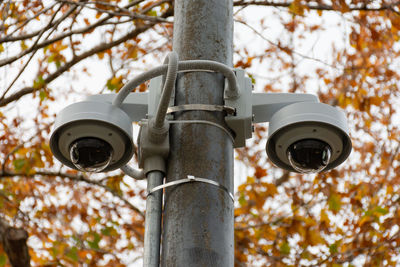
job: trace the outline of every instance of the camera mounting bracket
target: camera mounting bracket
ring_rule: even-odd
[[[164,127],[160,129],[152,127],[152,119],[148,120],[142,120],[140,123],[140,129],[137,142],[138,146],[138,153],[139,167],[143,169],[145,173],[156,170],[166,173],[166,166],[165,162],[168,156],[170,147],[169,142],[169,125],[167,122]]]
[[[167,115],[167,119],[173,118],[170,113],[182,110],[196,109],[220,111],[221,108],[227,110],[226,122],[229,127],[235,134],[234,141],[234,147],[236,148],[245,146],[245,140],[252,137],[252,128],[253,123],[269,122],[274,113],[285,106],[295,103],[302,102],[318,102],[317,96],[311,94],[295,93],[253,93],[252,88],[251,79],[246,77],[244,69],[234,69],[239,92],[237,96],[229,98],[229,94],[225,94],[224,106],[212,107],[199,107],[200,104],[194,104],[190,107],[174,107],[174,93],[172,93],[169,102],[169,111]],[[148,92],[137,92],[128,94],[128,95],[120,107],[130,117],[133,122],[141,121],[144,118],[150,118],[155,116],[162,93],[162,76],[158,76],[150,80],[149,88]],[[89,96],[86,100],[112,103],[117,94],[101,94]],[[226,88],[230,84],[225,80]]]
[[[234,148],[245,146],[245,140],[252,137],[252,124],[254,123],[269,122],[274,113],[285,106],[295,103],[302,102],[319,102],[317,96],[310,94],[286,93],[253,93],[251,79],[245,76],[244,70],[235,68],[234,73],[235,71],[239,92],[238,97],[232,98],[226,95],[225,96],[225,105],[233,108],[236,110],[236,114],[229,114],[225,117],[225,121],[235,134]]]
[[[88,115],[91,119],[99,116],[107,124],[110,108],[124,115],[113,118],[108,124],[123,128],[132,144],[128,150],[128,154],[133,152],[133,145],[131,137],[130,123],[142,121],[139,137],[139,165],[147,171],[153,167],[157,170],[165,171],[165,162],[159,163],[168,157],[169,148],[168,131],[169,123],[175,123],[171,113],[189,110],[203,110],[213,112],[226,112],[225,122],[233,133],[233,144],[235,148],[246,146],[246,140],[252,137],[253,124],[258,123],[269,122],[269,136],[267,146],[267,152],[271,160],[280,167],[291,170],[286,161],[285,146],[300,137],[297,130],[290,135],[284,134],[290,127],[300,127],[298,123],[303,122],[311,123],[313,131],[318,134],[310,135],[307,130],[302,130],[304,137],[315,136],[324,140],[336,151],[330,168],[336,166],[346,159],[351,150],[351,142],[348,132],[346,119],[341,111],[327,105],[319,103],[317,96],[310,94],[288,93],[253,93],[251,79],[245,76],[244,70],[231,68],[218,62],[201,60],[175,62],[178,72],[197,71],[207,71],[220,72],[225,75],[224,105],[193,104],[174,106],[174,97],[173,82],[163,91],[164,84],[162,75],[166,74],[172,66],[166,65],[159,66],[140,75],[126,84],[118,94],[102,94],[89,96],[85,101],[71,105],[61,112],[56,121],[56,130],[51,139],[52,151],[65,165],[72,166],[65,149],[61,154],[59,147],[66,147],[78,134],[74,134],[71,138],[65,138],[65,143],[58,141],[64,132],[72,117],[79,125],[84,122],[78,122]],[[317,124],[329,124],[328,131],[338,138],[320,137],[322,132],[317,130]],[[136,86],[150,79],[149,92],[131,92]],[[86,134],[87,137],[99,135],[92,127]],[[116,164],[107,170],[113,169],[127,160],[124,156],[123,161],[115,160]],[[155,163],[144,163],[151,157]],[[195,121],[185,122],[178,123],[195,123]],[[153,117],[156,123],[152,126]],[[78,130],[79,137],[82,133]],[[276,141],[277,147],[273,147]],[[92,105],[84,104],[88,102]]]

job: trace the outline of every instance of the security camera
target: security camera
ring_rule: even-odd
[[[329,170],[339,165],[347,158],[351,151],[351,142],[344,113],[338,109],[325,104],[314,102],[300,102],[285,106],[274,113],[270,120],[269,129],[269,135],[266,147],[267,154],[272,162],[279,167],[291,171],[302,173],[312,173]]]
[[[94,101],[83,101],[68,106],[59,113],[56,120],[54,130],[50,140],[50,146],[53,153],[58,160],[69,167],[82,171],[91,172],[110,171],[121,167],[127,163],[133,155],[134,149],[132,138],[132,121],[124,111],[110,103]]]

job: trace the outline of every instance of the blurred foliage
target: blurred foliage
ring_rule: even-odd
[[[399,95],[400,3],[396,1],[329,0],[327,1],[234,1],[236,23],[248,28],[254,37],[264,43],[255,50],[248,41],[238,38],[235,48],[235,67],[245,68],[254,81],[259,80],[260,71],[279,75],[256,83],[256,89],[271,92],[317,92],[321,101],[344,109],[348,117],[353,143],[353,153],[346,163],[334,170],[314,175],[301,175],[282,171],[273,166],[265,156],[264,147],[267,127],[256,126],[253,140],[246,147],[237,150],[237,160],[247,166],[247,175],[237,187],[235,217],[235,261],[237,266],[395,266],[400,264],[400,220]],[[9,71],[1,78],[0,105],[0,216],[11,224],[26,229],[30,236],[29,243],[32,266],[85,265],[124,266],[140,259],[143,248],[145,186],[117,172],[93,175],[79,173],[62,166],[53,159],[48,142],[51,127],[61,101],[79,93],[66,83],[80,75],[97,77],[90,70],[91,63],[106,65],[110,71],[103,88],[93,93],[118,91],[136,69],[132,66],[146,66],[149,53],[158,61],[171,49],[173,5],[169,0],[40,1],[34,0],[0,2],[0,67]],[[342,35],[336,37],[343,45],[332,45],[324,60],[298,50],[308,37],[333,30],[323,23],[315,23],[309,18],[321,18],[332,13],[339,19]],[[249,17],[241,13],[255,5],[279,21],[279,38],[268,38],[268,31],[272,31],[268,18],[258,21],[256,27]],[[0,247],[0,267],[9,265],[5,252]],[[317,67],[304,70],[310,63]],[[146,91],[146,84],[136,89]],[[27,107],[34,112],[25,115]]]

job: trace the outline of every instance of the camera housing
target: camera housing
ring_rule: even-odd
[[[329,170],[341,164],[349,156],[352,146],[348,131],[346,119],[344,113],[338,109],[322,103],[314,102],[300,102],[285,106],[274,113],[269,124],[269,135],[266,147],[266,151],[270,159],[276,166],[290,171],[297,172],[309,173]],[[297,143],[297,150],[304,150],[298,153],[295,159],[290,158],[296,148]],[[313,140],[314,145],[304,145],[307,140]],[[303,144],[303,148],[298,146]]]
[[[134,153],[134,145],[132,139],[132,122],[128,115],[122,110],[114,106],[110,103],[94,101],[83,101],[67,106],[58,114],[50,141],[50,148],[57,159],[65,165],[74,169],[86,171],[110,171],[120,168],[128,162]]]

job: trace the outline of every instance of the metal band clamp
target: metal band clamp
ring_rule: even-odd
[[[190,175],[188,175],[186,179],[182,179],[166,183],[155,187],[149,191],[148,190],[147,196],[148,196],[157,191],[168,187],[186,183],[197,182],[207,183],[216,186],[220,189],[226,192],[232,200],[233,201],[234,201],[234,197],[232,193],[224,186],[215,181],[203,178],[197,177]]]
[[[196,104],[186,104],[184,105],[168,107],[167,114],[184,111],[191,111],[195,110],[208,111],[214,111],[225,112],[230,115],[236,115],[236,109],[232,107],[220,105],[197,104]]]
[[[234,137],[233,137],[231,132],[222,126],[216,123],[210,121],[204,120],[169,120],[168,122],[172,124],[205,124],[214,126],[222,130],[226,133],[227,133],[230,138],[231,138],[232,142],[234,142]]]

